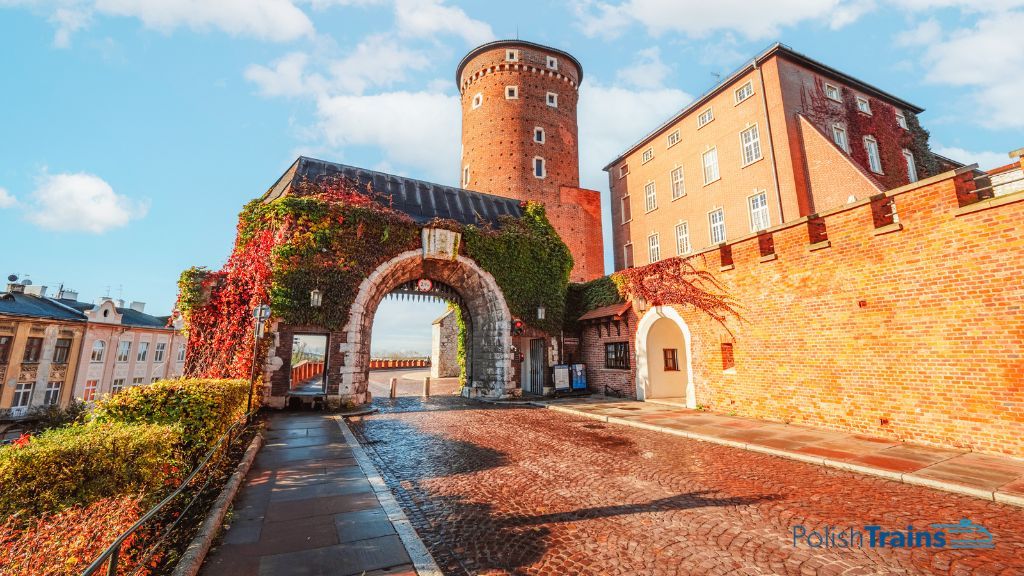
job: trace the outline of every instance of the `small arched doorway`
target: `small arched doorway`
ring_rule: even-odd
[[[693,380],[691,354],[691,336],[688,326],[674,308],[665,306],[656,306],[647,311],[639,322],[636,339],[637,377],[637,396],[639,400],[662,399],[680,400],[689,408],[696,408],[695,390]]]

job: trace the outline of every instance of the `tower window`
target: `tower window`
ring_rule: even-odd
[[[546,102],[548,106],[555,107],[557,108],[558,104],[558,95],[552,92],[548,92],[546,96]]]
[[[479,108],[482,104],[483,100],[483,96],[482,93],[478,93],[473,96],[472,103],[472,108],[475,109]]]
[[[534,157],[534,173],[535,177],[540,178],[546,178],[546,167],[545,160],[540,157]]]
[[[519,95],[518,86],[507,86],[505,89],[505,95],[506,99],[518,99]]]
[[[533,138],[534,142],[542,144],[546,143],[545,142],[545,130],[541,127],[534,127]]]
[[[546,56],[546,65],[548,69],[554,70],[558,70],[558,62],[557,58],[550,56]]]
[[[508,49],[510,50],[506,50],[506,61],[513,62],[517,62],[519,59],[519,54],[518,50]]]
[[[471,167],[467,166],[463,168],[463,186],[467,186],[469,184],[470,180],[470,168]]]

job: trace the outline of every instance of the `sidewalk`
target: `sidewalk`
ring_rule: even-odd
[[[315,412],[285,412],[270,416],[264,446],[257,457],[233,506],[229,529],[224,534],[222,544],[210,553],[200,573],[207,576],[294,575],[431,575],[437,567],[362,450],[341,419]]]
[[[967,451],[937,448],[808,427],[769,422],[697,411],[664,404],[597,397],[537,401],[532,404],[555,410],[608,422],[643,428],[837,468],[1020,506],[1024,506],[1024,461],[1011,458],[979,454]]]

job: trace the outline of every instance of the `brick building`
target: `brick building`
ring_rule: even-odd
[[[461,186],[466,189],[504,197],[540,202],[546,205],[548,217],[572,253],[575,263],[572,275],[574,281],[590,280],[604,275],[600,192],[579,188],[579,169],[577,115],[578,89],[583,76],[581,64],[567,52],[521,40],[503,40],[482,45],[469,52],[458,65],[456,77],[461,96],[463,126],[462,131]]]
[[[770,227],[865,198],[957,166],[931,153],[916,117],[923,109],[776,43],[642,139],[606,166],[610,183],[615,269],[647,264],[671,256],[688,254]]]

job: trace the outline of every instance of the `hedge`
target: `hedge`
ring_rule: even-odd
[[[179,425],[182,432],[181,445],[183,453],[193,463],[210,449],[218,438],[225,433],[232,424],[244,416],[250,382],[242,380],[181,379],[159,381],[149,385],[131,387],[114,396],[105,398],[97,403],[93,416],[94,421]]]
[[[22,445],[4,447],[0,452],[0,519],[16,514],[24,518],[79,505],[87,505],[102,498],[130,495],[157,495],[165,485],[175,483],[182,472],[178,448],[181,437],[180,431],[176,426],[116,423],[81,424],[46,431]]]

